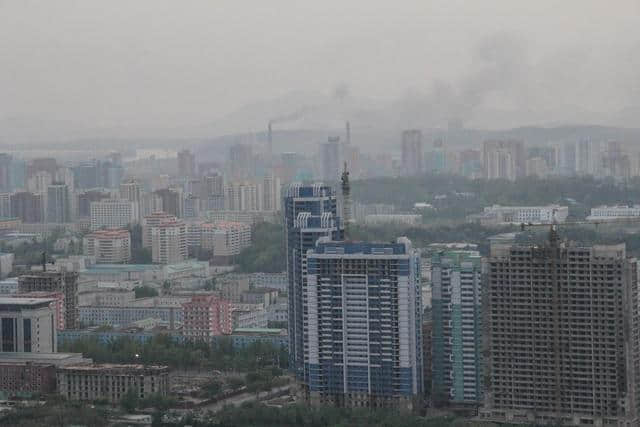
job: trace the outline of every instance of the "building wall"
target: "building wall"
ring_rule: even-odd
[[[488,374],[490,381],[481,415],[486,419],[533,424],[550,423],[565,425],[636,425],[638,421],[638,317],[637,260],[626,258],[625,245],[582,247],[565,246],[552,238],[545,246],[493,246],[487,265],[488,282]]]
[[[59,368],[57,372],[58,394],[69,400],[90,401],[105,399],[112,403],[119,403],[129,390],[134,390],[138,398],[142,399],[155,394],[166,396],[169,391],[169,376],[167,367],[134,365],[84,365],[80,366],[67,366]]]
[[[412,249],[409,240],[401,237],[396,244],[384,244],[332,242],[325,238],[318,242],[314,251],[307,256],[308,269],[306,290],[303,302],[305,308],[304,325],[304,380],[308,386],[310,402],[315,404],[351,407],[383,407],[411,410],[415,401],[423,392],[422,329],[422,312],[420,282],[419,253]]]
[[[54,392],[56,387],[56,368],[54,365],[33,363],[8,363],[0,362],[0,392],[6,393],[10,396],[30,397],[36,394],[43,395]]]
[[[482,400],[483,380],[482,345],[481,270],[481,259],[477,251],[449,251],[436,254],[432,257],[431,268],[432,287],[433,385],[433,400],[436,405],[455,404],[477,404]]]

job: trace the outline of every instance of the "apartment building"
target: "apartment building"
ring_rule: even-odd
[[[169,389],[169,369],[165,366],[147,366],[135,364],[122,365],[116,364],[83,364],[60,367],[57,371],[58,394],[68,400],[85,401],[105,400],[118,405],[131,389],[140,400],[153,395],[167,396]]]
[[[129,231],[124,229],[111,229],[107,230],[98,230],[86,235],[83,239],[83,247],[85,255],[95,258],[96,263],[115,264],[128,263],[131,258],[131,239]]]
[[[422,329],[422,311],[420,281],[420,257],[407,238],[398,238],[396,243],[375,243],[335,242],[323,236],[307,256],[307,282],[303,297],[304,317],[303,330],[304,373],[303,388],[311,404],[345,407],[392,408],[411,411],[423,392]]]
[[[626,426],[638,424],[638,386],[639,346],[637,260],[627,257],[624,245],[581,247],[560,243],[552,229],[549,242],[541,246],[493,245],[488,263],[487,300],[488,383],[485,393],[485,404],[481,411],[482,419],[511,423],[567,425],[575,426],[602,425]]]
[[[124,228],[128,225],[136,222],[136,211],[134,202],[128,200],[112,199],[106,199],[99,201],[94,201],[90,203],[91,230],[98,230],[104,228]]]
[[[432,397],[436,405],[479,404],[482,398],[483,382],[482,341],[482,315],[481,302],[482,274],[481,257],[477,251],[442,251],[433,255],[431,260],[432,308],[432,360],[433,384]]]

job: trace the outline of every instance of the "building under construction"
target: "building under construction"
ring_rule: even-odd
[[[550,242],[542,246],[493,245],[487,264],[486,302],[487,340],[485,359],[488,370],[486,379],[485,404],[480,413],[481,418],[501,422],[524,424],[621,426],[638,425],[638,293],[637,260],[626,257],[625,245],[580,247],[559,243],[553,229]]]
[[[23,293],[36,291],[59,292],[64,293],[65,321],[65,326],[68,330],[77,328],[78,314],[78,274],[74,272],[68,272],[64,271],[60,272],[50,271],[31,272],[31,274],[20,276],[18,280],[19,292]]]

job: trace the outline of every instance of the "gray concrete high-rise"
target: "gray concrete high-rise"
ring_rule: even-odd
[[[487,377],[489,381],[485,390],[485,404],[481,411],[481,418],[500,422],[528,424],[623,426],[638,425],[638,372],[639,364],[638,285],[637,260],[626,257],[625,245],[581,247],[559,243],[553,230],[549,243],[541,246],[514,246],[506,244],[494,244],[487,265]]]

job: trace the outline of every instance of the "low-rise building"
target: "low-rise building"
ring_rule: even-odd
[[[586,219],[591,221],[606,220],[611,220],[621,218],[629,218],[640,217],[640,205],[635,205],[631,206],[625,205],[621,205],[609,206],[603,205],[591,209],[590,215]]]
[[[560,223],[565,222],[568,216],[568,206],[553,205],[541,206],[508,206],[494,205],[489,207],[485,207],[483,213],[471,215],[467,218],[469,222],[476,222],[488,226],[506,224],[519,224],[526,223],[543,224]]]
[[[99,306],[122,307],[132,305],[135,299],[135,291],[124,288],[119,288],[99,287],[86,290],[79,293],[78,298],[79,306]]]
[[[364,220],[365,224],[370,225],[396,224],[409,225],[417,225],[421,223],[422,219],[422,215],[412,214],[371,214],[365,216]]]
[[[183,304],[184,315],[183,326],[183,332],[186,337],[192,339],[207,339],[213,336],[231,334],[232,330],[232,310],[231,303],[214,295],[197,295],[192,297],[191,301]]]
[[[120,403],[131,389],[139,399],[143,399],[152,395],[166,396],[169,390],[169,369],[165,366],[148,366],[133,364],[126,365],[112,364],[95,364],[91,365],[72,365],[59,368],[57,374],[58,393],[68,400],[90,401],[99,400],[106,400],[112,403]]]
[[[183,322],[184,310],[180,307],[153,306],[145,307],[132,307],[130,306],[120,307],[85,306],[87,307],[79,307],[79,321],[86,325],[103,326],[103,325],[115,327],[120,326],[126,326],[138,321],[148,318],[157,318],[169,323],[171,329],[175,328],[175,324]]]
[[[116,264],[127,263],[131,258],[131,239],[129,231],[124,229],[111,229],[109,230],[97,230],[85,236],[83,241],[84,255],[95,258],[96,263]]]
[[[16,278],[6,278],[8,279],[0,280],[0,293],[1,295],[10,294],[18,292],[18,279]]]
[[[55,301],[54,299],[36,298],[22,298],[0,297],[0,323],[1,327],[0,352],[16,352],[49,353],[57,351],[57,345],[55,311],[52,305]]]

